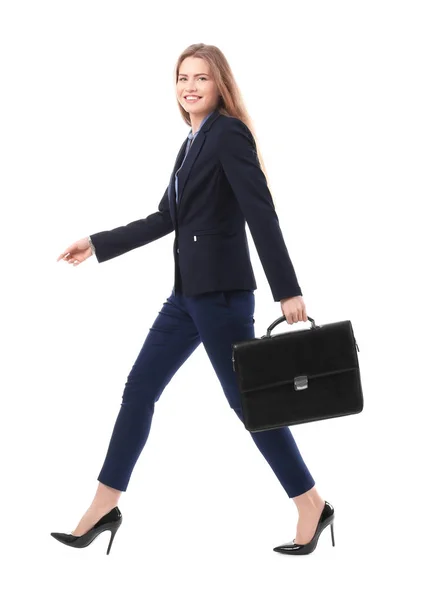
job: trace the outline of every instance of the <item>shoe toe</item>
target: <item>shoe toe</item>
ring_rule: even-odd
[[[51,536],[55,538],[57,540],[68,545],[73,543],[77,538],[78,537],[71,534],[62,533],[58,532],[51,532]]]
[[[296,544],[293,539],[291,541],[273,548],[274,551],[282,553],[290,553],[294,551],[298,550],[304,546],[301,544]]]

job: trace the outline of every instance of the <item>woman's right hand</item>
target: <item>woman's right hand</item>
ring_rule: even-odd
[[[74,266],[78,266],[82,262],[89,258],[93,254],[89,242],[88,237],[83,238],[72,244],[57,258],[57,262],[62,259],[66,261]]]

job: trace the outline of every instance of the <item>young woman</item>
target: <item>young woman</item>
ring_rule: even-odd
[[[92,503],[72,533],[51,533],[60,542],[76,547],[86,547],[102,530],[112,531],[107,553],[123,518],[117,506],[121,493],[126,490],[134,467],[149,435],[155,403],[175,373],[200,343],[204,345],[230,406],[243,422],[238,389],[231,358],[231,342],[254,338],[255,279],[250,261],[245,226],[247,221],[272,292],[289,324],[307,320],[306,309],[294,269],[285,245],[263,166],[240,93],[226,58],[216,46],[196,44],[187,48],[178,59],[175,71],[176,93],[180,113],[191,129],[179,152],[167,187],[156,212],[144,218],[108,231],[97,232],[70,245],[58,258],[76,266],[94,254],[101,263],[174,232],[175,275],[173,288],[151,328],[127,379],[120,408],[103,465],[98,478],[99,484]],[[254,442],[269,464],[289,497],[295,502],[298,512],[296,536],[291,542],[273,549],[281,553],[306,554],[314,550],[322,529],[331,524],[333,534],[334,508],[317,493],[314,480],[302,458],[289,427],[251,433]]]

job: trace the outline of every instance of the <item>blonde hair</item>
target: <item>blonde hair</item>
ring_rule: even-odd
[[[252,121],[247,110],[240,90],[236,82],[228,61],[220,49],[213,45],[199,43],[188,46],[179,56],[175,67],[175,81],[177,84],[180,66],[184,59],[188,57],[194,57],[204,59],[208,64],[210,68],[212,76],[217,86],[218,92],[220,96],[217,109],[221,114],[238,118],[249,128],[255,140],[259,162],[261,168],[265,176],[266,181],[272,197],[272,195],[265,166],[258,144]],[[178,107],[185,122],[189,125],[191,125],[189,114],[178,101]]]

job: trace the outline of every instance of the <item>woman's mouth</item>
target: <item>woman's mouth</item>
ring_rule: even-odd
[[[189,96],[185,96],[185,98],[186,102],[190,103],[194,103],[198,101],[202,97],[187,95]]]

